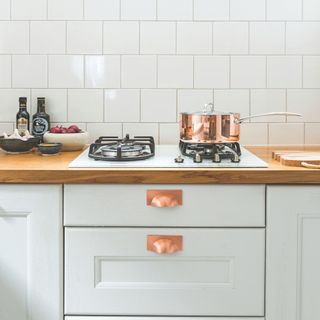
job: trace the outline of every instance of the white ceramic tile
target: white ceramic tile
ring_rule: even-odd
[[[320,28],[320,22],[287,22],[286,39],[286,47],[287,53],[292,54],[320,54],[320,44],[319,40]]]
[[[10,16],[11,8],[10,10],[11,5],[11,1],[9,0],[0,0],[0,20],[10,20]]]
[[[48,86],[47,79],[47,56],[41,55],[18,55],[12,57],[12,86],[15,88],[45,88]]]
[[[303,86],[306,88],[320,88],[320,57],[318,56],[305,56],[303,59]]]
[[[16,118],[16,115],[19,109],[19,97],[27,97],[27,108],[30,113],[30,90],[28,89],[0,89],[0,122],[15,122]]]
[[[7,55],[0,55],[0,88],[10,88],[11,86],[11,78],[12,80],[11,73],[11,56]]]
[[[156,56],[122,56],[121,63],[121,84],[123,88],[155,88],[157,79],[157,60]]]
[[[0,123],[0,135],[4,135],[2,134],[5,133],[9,135],[10,134],[14,131],[14,126],[13,122],[8,122],[10,123]]]
[[[120,88],[120,56],[115,56],[111,55],[105,56],[97,56],[95,55],[91,56],[85,56],[85,88]]]
[[[193,58],[189,56],[158,56],[158,86],[161,88],[193,88]]]
[[[158,19],[161,20],[192,20],[193,16],[193,0],[157,0],[158,8]]]
[[[86,20],[118,20],[120,17],[120,0],[84,0],[84,15]]]
[[[319,102],[320,100],[320,89],[306,89],[302,90],[288,90],[287,104],[287,108],[289,112],[293,112],[302,114],[301,118],[292,117],[288,118],[288,121],[293,122],[320,122]]]
[[[229,88],[229,57],[225,56],[196,56],[194,59],[194,88]]]
[[[104,41],[103,39],[104,46],[104,53],[111,54],[132,54],[139,53],[139,22],[128,22],[122,21],[120,22],[114,21],[110,22],[104,22]]]
[[[305,143],[308,145],[320,145],[320,123],[307,123],[305,126]]]
[[[266,88],[266,58],[258,56],[244,56],[242,57],[231,57],[231,88]]]
[[[302,58],[297,56],[275,56],[273,57],[271,56],[267,58],[267,84],[268,88],[298,88],[302,87]]]
[[[76,56],[54,55],[49,57],[49,87],[54,88],[82,88],[84,85],[84,56]]]
[[[156,4],[156,0],[121,0],[121,19],[124,20],[152,20],[156,18],[156,10],[157,12]]]
[[[83,18],[83,0],[48,0],[48,19],[51,20],[82,20]]]
[[[229,18],[229,0],[194,0],[194,19],[197,20],[228,20]]]
[[[136,123],[138,124],[130,123],[124,123],[123,126],[123,135],[130,134],[131,137],[138,136],[150,136],[154,137],[156,143],[158,143],[159,139],[159,131],[158,124],[156,123]]]
[[[67,23],[67,53],[74,54],[102,54],[102,22],[92,21],[73,21]]]
[[[270,20],[300,20],[302,16],[302,1],[300,0],[267,0],[267,19]]]
[[[177,123],[168,124],[164,123],[163,125],[161,122],[160,127],[160,144],[171,144],[178,145],[180,139],[179,132],[179,124]]]
[[[213,90],[178,90],[178,112],[195,112],[202,111],[205,104],[212,103],[213,101]]]
[[[103,122],[103,90],[95,89],[85,89],[87,90],[79,89],[69,89],[68,92],[68,122]]]
[[[273,124],[269,124],[269,144],[272,145],[302,145],[304,142],[304,124],[296,123],[282,123],[284,124],[276,123],[271,123]]]
[[[61,21],[32,21],[30,25],[30,52],[33,54],[62,54],[66,52],[66,26],[65,22]]]
[[[320,2],[317,0],[304,0],[303,3],[303,18],[306,20],[320,20]]]
[[[255,90],[251,90],[251,115],[260,114],[271,112],[286,112],[286,90],[276,89],[257,89]],[[250,122],[286,122],[286,116],[269,116],[271,117],[253,118]]]
[[[11,15],[13,20],[43,20],[47,19],[47,0],[11,0]]]
[[[230,0],[230,19],[233,20],[265,20],[265,1],[268,1],[266,0]]]
[[[248,22],[215,22],[213,28],[213,50],[214,54],[248,54]]]
[[[140,91],[136,89],[122,89],[118,90],[105,90],[105,122],[139,122],[140,118]]]
[[[46,111],[50,116],[51,122],[67,122],[67,89],[32,89],[31,93],[32,99],[32,113],[34,114],[37,109],[37,97],[46,97]]]
[[[141,91],[141,122],[177,122],[176,94],[176,90],[168,89],[167,90],[163,89],[146,89]]]
[[[174,54],[176,49],[176,24],[173,22],[141,22],[140,29],[140,54]]]
[[[87,132],[88,130],[90,136],[91,142],[93,142],[97,139],[102,136],[116,136],[120,138],[122,137],[122,124],[120,123],[88,123],[87,126]]]
[[[230,112],[238,112],[243,117],[249,116],[250,103],[250,99],[249,90],[214,90],[214,100],[215,110],[219,111]]]
[[[250,22],[250,54],[285,54],[285,22]]]
[[[241,130],[240,137],[241,145],[248,146],[264,146],[268,144],[268,124],[264,123],[242,123],[241,126]]]
[[[25,21],[0,21],[0,54],[29,54],[29,23]]]
[[[177,25],[177,54],[208,54],[212,53],[212,23],[208,22],[179,22]]]

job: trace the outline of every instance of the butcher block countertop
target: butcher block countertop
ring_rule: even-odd
[[[309,169],[298,167],[283,166],[279,162],[272,159],[272,151],[279,150],[289,150],[320,151],[320,147],[283,147],[248,147],[246,148],[268,163],[269,168],[245,168],[241,169],[229,168],[196,169],[192,168],[154,169],[156,168],[144,169],[124,169],[120,168],[106,169],[69,169],[67,165],[81,153],[79,152],[65,152],[58,156],[44,157],[35,152],[27,154],[13,155],[6,154],[0,150],[0,183],[52,184],[97,183],[150,184],[320,184],[320,169]]]

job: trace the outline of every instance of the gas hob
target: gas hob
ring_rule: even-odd
[[[264,168],[269,166],[265,162],[247,150],[243,147],[241,147],[241,159],[238,163],[229,159],[223,159],[219,162],[214,162],[208,159],[203,159],[202,162],[195,162],[193,158],[182,154],[179,146],[171,145],[156,145],[154,152],[154,156],[142,160],[134,161],[126,161],[122,159],[122,161],[99,161],[89,157],[90,148],[85,150],[73,161],[69,165],[70,168]],[[174,161],[180,157],[184,161],[182,162]]]

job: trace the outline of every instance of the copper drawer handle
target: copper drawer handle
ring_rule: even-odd
[[[182,251],[183,245],[183,237],[181,236],[177,236],[155,235],[148,235],[147,240],[147,250],[155,253],[162,254],[170,254]]]
[[[182,204],[182,190],[148,190],[147,193],[147,205],[150,206],[161,208],[166,207],[174,207],[181,206]]]

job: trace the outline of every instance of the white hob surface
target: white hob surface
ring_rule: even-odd
[[[229,160],[222,160],[221,163],[215,163],[210,160],[206,160],[204,159],[202,163],[194,163],[192,158],[184,156],[181,156],[185,159],[183,163],[175,163],[174,159],[180,154],[178,146],[172,145],[156,145],[156,151],[154,157],[145,160],[135,161],[98,161],[88,157],[89,147],[85,150],[73,161],[69,164],[69,168],[265,168],[269,166],[262,160],[241,146],[242,155],[240,163],[234,163]]]

